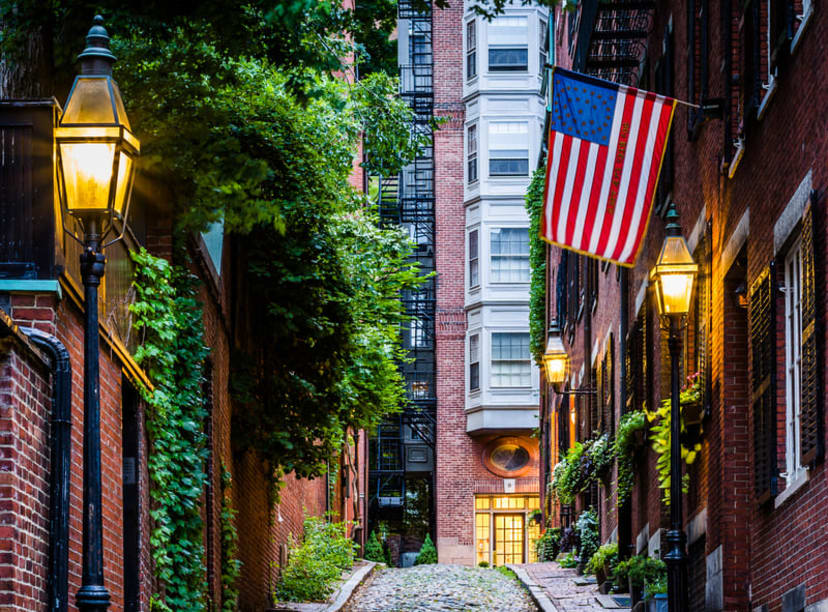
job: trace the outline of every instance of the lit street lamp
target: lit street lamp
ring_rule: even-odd
[[[566,379],[569,367],[569,358],[562,341],[560,328],[557,322],[553,322],[548,331],[548,338],[546,348],[543,357],[545,375],[547,383],[552,384],[556,391],[560,391],[560,386]]]
[[[109,49],[109,39],[101,16],[96,16],[87,36],[87,48],[79,55],[81,74],[76,77],[55,134],[58,152],[59,192],[64,231],[84,245],[80,260],[85,303],[84,368],[83,527],[82,583],[76,597],[78,608],[85,612],[105,612],[109,605],[109,594],[103,581],[99,360],[98,287],[104,274],[105,260],[102,249],[123,237],[131,193],[135,159],[141,147],[131,131],[117,84],[112,80],[112,65],[116,59]],[[104,239],[112,233],[117,234],[114,239],[104,245]]]
[[[685,317],[689,312],[694,279],[698,270],[677,222],[678,218],[675,205],[671,202],[667,215],[666,237],[657,261],[650,274],[651,281],[655,284],[659,313],[668,323],[668,345],[671,362],[671,394],[670,467],[671,473],[670,496],[670,516],[671,526],[665,538],[669,548],[663,557],[668,567],[668,604],[670,612],[685,612],[688,608],[687,557],[685,550],[686,536],[682,528],[681,475],[679,362],[682,348],[681,333]]]

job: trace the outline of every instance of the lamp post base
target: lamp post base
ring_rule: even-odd
[[[685,612],[688,608],[687,562],[686,547],[686,536],[683,531],[670,529],[665,535],[668,551],[662,557],[667,566],[668,578],[668,591],[669,611],[674,612]]]
[[[110,602],[110,596],[106,588],[101,585],[84,585],[78,591],[76,595],[76,603],[79,609],[83,612],[107,612]]]

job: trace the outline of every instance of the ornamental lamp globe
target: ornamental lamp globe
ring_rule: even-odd
[[[667,216],[666,236],[656,263],[650,274],[650,280],[655,284],[659,314],[663,316],[675,316],[679,317],[688,313],[690,309],[694,279],[698,272],[698,266],[694,261],[685,240],[681,234],[681,229],[677,222],[678,215],[675,209],[675,205],[671,203]]]
[[[60,200],[65,224],[69,215],[80,220],[85,231],[103,235],[112,228],[114,220],[119,220],[123,232],[128,212],[134,174],[135,160],[140,152],[140,143],[132,133],[118,86],[112,77],[112,65],[116,59],[109,49],[109,39],[100,15],[95,17],[94,23],[87,36],[87,48],[77,57],[81,62],[81,72],[75,79],[55,134],[57,146]]]
[[[547,382],[556,386],[561,385],[565,380],[568,373],[569,365],[569,358],[562,341],[560,329],[557,324],[553,324],[549,330],[546,348],[543,357],[544,368]]]

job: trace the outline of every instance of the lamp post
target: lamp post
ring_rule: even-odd
[[[686,242],[682,236],[675,205],[671,202],[667,215],[666,237],[657,261],[649,276],[655,284],[659,313],[666,322],[668,331],[668,345],[671,363],[671,391],[670,468],[671,472],[670,499],[670,528],[665,537],[668,549],[663,558],[668,568],[668,604],[670,612],[686,612],[688,604],[686,537],[683,529],[681,493],[682,487],[680,434],[681,430],[679,367],[682,345],[681,334],[685,317],[689,311],[694,278],[699,268],[693,260]]]
[[[104,585],[103,572],[99,362],[98,290],[106,264],[103,248],[122,238],[125,231],[134,170],[134,160],[139,153],[140,144],[132,134],[117,84],[112,79],[112,65],[116,59],[109,49],[109,39],[101,16],[96,16],[87,36],[87,47],[79,56],[82,71],[75,79],[55,134],[58,160],[59,193],[64,231],[83,245],[80,263],[85,302],[84,364],[83,518],[82,582],[76,596],[77,607],[83,612],[105,612],[109,605],[109,593]],[[118,235],[111,242],[103,243],[111,232]]]

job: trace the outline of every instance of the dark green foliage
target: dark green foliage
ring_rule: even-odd
[[[486,561],[482,561],[478,563],[478,567],[483,568],[488,568],[490,564]]]
[[[629,581],[634,587],[645,588],[649,585],[656,586],[661,583],[666,576],[666,565],[662,560],[642,555],[631,556],[628,560],[617,563],[613,574],[613,578],[616,586],[623,589],[627,588]]]
[[[530,342],[530,351],[538,365],[542,366],[542,358],[545,348],[545,323],[547,267],[546,262],[546,243],[540,238],[540,224],[543,208],[543,199],[545,180],[545,168],[540,168],[535,171],[524,199],[530,222],[529,231],[529,257],[531,274],[530,279],[529,314]]]
[[[590,574],[594,574],[602,570],[608,575],[612,575],[615,566],[618,562],[618,547],[617,543],[611,543],[600,546],[596,552],[590,558],[585,569],[586,573]]]
[[[560,550],[560,543],[562,532],[562,528],[548,528],[535,543],[539,562],[546,562],[555,560]]]
[[[366,542],[364,555],[364,559],[381,563],[386,563],[386,559],[381,542],[374,531],[371,531]]]
[[[599,548],[600,543],[599,526],[596,514],[594,510],[590,509],[581,513],[577,519],[575,529],[579,538],[579,558],[589,560]]]
[[[575,551],[571,550],[559,561],[560,567],[569,569],[577,567],[578,561],[575,555]]]
[[[618,465],[617,480],[617,497],[619,506],[626,500],[633,488],[635,476],[635,466],[634,462],[636,453],[635,442],[637,432],[645,430],[646,424],[646,416],[644,411],[631,411],[622,416],[617,430],[614,445]]]
[[[414,562],[414,565],[431,564],[436,564],[438,561],[436,548],[429,534],[427,534],[419,553]]]
[[[238,608],[239,591],[237,582],[241,572],[242,562],[237,558],[238,552],[238,535],[235,523],[237,512],[233,507],[230,491],[232,485],[231,474],[222,463],[221,492],[222,496],[221,501],[220,527],[221,531],[221,582],[222,586],[221,607],[221,612],[235,612]]]
[[[304,524],[304,534],[302,542],[291,546],[288,565],[282,569],[281,578],[275,592],[275,599],[285,601],[323,601],[332,594],[343,571],[352,569],[354,559],[354,544],[347,536],[346,524],[327,522],[319,517],[306,517]]]
[[[206,437],[204,433],[205,406],[202,391],[202,369],[207,350],[203,343],[201,307],[195,296],[194,280],[185,270],[172,267],[166,260],[153,257],[142,248],[140,252],[131,254],[136,264],[135,301],[130,307],[134,328],[143,336],[134,358],[147,372],[154,387],[152,391],[142,386],[141,393],[148,405],[146,425],[149,442],[148,464],[153,525],[150,537],[154,571],[162,592],[154,596],[154,605],[157,610],[202,611],[204,590],[201,499],[205,483],[204,463],[206,455]]]
[[[517,580],[517,577],[514,571],[509,568],[505,566],[499,566],[495,568],[495,571],[508,578],[513,580]]]

